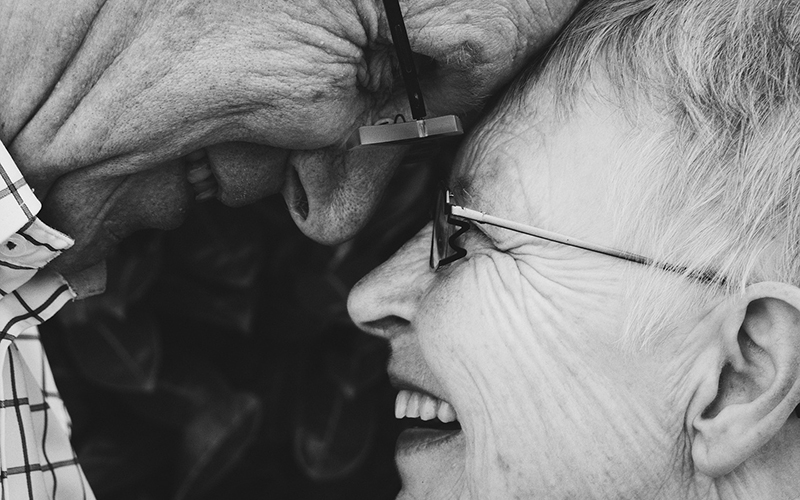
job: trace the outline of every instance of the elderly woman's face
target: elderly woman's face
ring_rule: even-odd
[[[445,401],[454,407],[463,430],[455,432],[408,430],[399,439],[397,459],[403,482],[402,498],[650,498],[675,493],[669,474],[681,461],[682,418],[669,404],[673,382],[660,375],[668,372],[655,355],[629,354],[617,347],[627,310],[622,269],[635,264],[492,227],[475,226],[463,240],[469,256],[435,273],[428,266],[431,231],[430,224],[385,264],[363,280],[351,294],[349,308],[354,319],[364,330],[388,338],[393,349],[388,371],[398,387],[436,399],[421,406]],[[611,107],[583,104],[566,124],[555,124],[546,108],[518,114],[503,108],[490,117],[471,136],[460,155],[450,180],[457,204],[611,247],[613,200],[609,199],[611,166],[620,160],[620,148],[629,126]],[[398,398],[398,414],[414,416],[414,408]]]

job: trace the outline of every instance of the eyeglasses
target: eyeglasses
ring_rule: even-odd
[[[659,262],[637,254],[622,251],[573,238],[557,233],[493,216],[482,212],[456,205],[453,197],[448,189],[442,189],[439,194],[433,216],[433,229],[430,258],[430,267],[436,271],[466,256],[468,252],[459,244],[458,239],[470,229],[473,222],[490,225],[529,235],[549,241],[585,250],[668,271],[683,274],[701,282],[725,285],[725,278],[712,271],[688,271],[687,267]]]

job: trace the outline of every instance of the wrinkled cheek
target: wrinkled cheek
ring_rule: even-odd
[[[541,331],[515,329],[513,322],[482,323],[484,338],[462,348],[472,353],[455,377],[461,387],[455,404],[464,410],[463,425],[467,434],[467,476],[472,489],[479,491],[475,498],[493,498],[492,492],[508,492],[503,497],[534,498],[560,491],[558,498],[593,498],[602,485],[606,492],[622,491],[641,492],[644,485],[623,479],[629,477],[644,478],[644,482],[656,479],[672,466],[667,460],[671,444],[661,434],[663,430],[644,398],[636,399],[628,390],[589,366],[581,359],[566,356],[564,352],[574,349],[565,343],[556,348],[552,344],[538,343],[535,349],[526,348],[528,334],[538,338],[549,335]],[[506,344],[506,339],[513,336],[518,340],[515,344]],[[647,498],[633,494],[630,498]]]
[[[56,259],[51,267],[61,272],[77,271],[92,265],[105,257],[122,238],[139,229],[150,227],[162,229],[172,229],[180,225],[185,219],[192,195],[190,187],[186,181],[182,163],[174,162],[157,168],[120,178],[93,179],[83,174],[71,175],[61,178],[47,194],[40,216],[42,220],[75,239],[75,246]]]
[[[428,316],[420,325],[421,350],[435,375],[439,378],[457,410],[467,440],[466,471],[471,489],[477,491],[476,498],[515,497],[534,498],[560,492],[559,498],[591,498],[599,496],[592,486],[606,486],[606,492],[646,492],[646,482],[669,470],[670,443],[665,441],[663,424],[654,413],[661,389],[651,388],[647,360],[634,355],[627,356],[601,335],[608,325],[595,322],[577,293],[544,278],[537,281],[521,279],[517,269],[503,259],[491,260],[474,251],[472,259],[442,278],[426,307]],[[630,484],[625,477],[644,477],[644,484]],[[646,498],[633,493],[629,498]]]
[[[525,483],[525,471],[518,469],[518,457],[520,450],[531,450],[541,446],[539,434],[529,426],[537,418],[536,389],[521,373],[525,367],[498,330],[508,331],[511,325],[502,313],[510,312],[506,307],[490,315],[479,303],[464,302],[440,309],[441,318],[447,326],[424,339],[421,347],[431,369],[442,384],[457,410],[466,438],[464,489],[471,493],[470,498],[500,498],[513,497],[500,492],[512,492],[514,488]]]
[[[498,492],[506,492],[505,498],[531,491],[541,491],[540,474],[550,472],[548,467],[537,470],[536,464],[555,463],[561,457],[549,456],[548,447],[573,416],[570,399],[578,397],[571,390],[571,375],[557,357],[571,349],[565,340],[559,345],[545,346],[544,338],[557,339],[567,337],[558,335],[552,322],[546,323],[543,316],[534,322],[529,313],[532,300],[538,300],[513,282],[499,280],[497,268],[465,267],[459,276],[454,272],[426,306],[436,320],[435,324],[421,326],[421,346],[425,358],[452,398],[467,439],[466,467],[468,488],[476,498],[491,498]],[[499,262],[500,270],[507,263]]]
[[[521,493],[535,490],[536,475],[541,474],[543,470],[535,468],[535,464],[548,461],[536,459],[542,457],[542,450],[550,444],[553,435],[547,433],[548,425],[541,425],[544,415],[552,416],[554,421],[563,421],[541,396],[541,387],[547,385],[551,386],[556,382],[548,379],[532,380],[523,373],[525,369],[512,352],[498,349],[484,349],[481,357],[491,359],[490,365],[484,361],[484,369],[471,371],[469,377],[476,382],[468,403],[463,404],[467,412],[464,425],[467,430],[467,475],[470,479],[470,490],[478,492],[474,498],[491,498],[493,492],[507,492],[503,497],[511,498]],[[471,363],[481,363],[477,355]]]

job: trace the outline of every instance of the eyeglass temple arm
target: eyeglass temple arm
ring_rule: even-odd
[[[413,119],[422,120],[426,115],[426,111],[410,44],[398,0],[383,0],[384,7],[397,56],[406,90]]]
[[[550,241],[618,258],[635,263],[651,266],[664,270],[681,274],[687,273],[688,267],[660,262],[647,257],[632,253],[622,251],[573,238],[557,233],[486,214],[486,213],[451,204],[450,209],[451,215],[484,224],[488,224],[526,234]],[[688,277],[704,283],[712,283],[721,286],[726,286],[727,278],[711,270],[696,270],[688,273]]]
[[[550,241],[610,256],[645,265],[651,265],[655,263],[652,259],[636,254],[620,251],[615,249],[569,237],[561,234],[493,216],[479,211],[451,204],[451,214],[458,217],[511,230]]]

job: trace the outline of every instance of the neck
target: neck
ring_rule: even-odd
[[[800,495],[800,419],[792,416],[775,437],[754,456],[731,473],[714,481],[720,500],[745,500],[749,499],[796,500]]]

